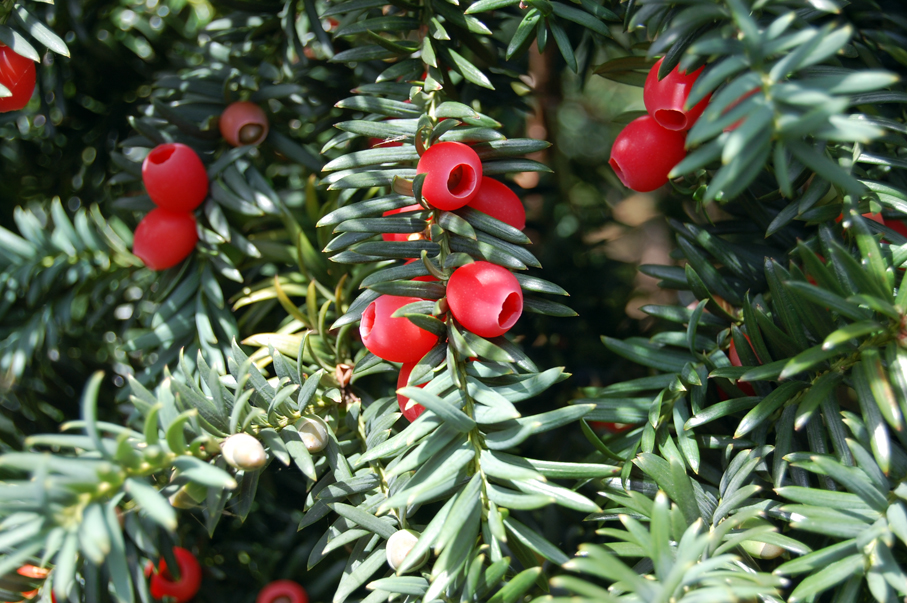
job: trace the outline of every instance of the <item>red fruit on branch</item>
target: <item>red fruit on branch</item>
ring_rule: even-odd
[[[209,182],[205,168],[199,156],[189,147],[180,143],[168,143],[156,146],[142,163],[142,179],[151,200],[159,207],[173,211],[191,212],[202,203],[207,195]]]
[[[491,262],[480,261],[457,268],[452,274],[447,284],[447,302],[454,317],[466,329],[482,337],[495,337],[506,333],[516,322],[522,313],[523,305],[523,295],[518,279],[508,270]]]
[[[382,239],[386,241],[393,241],[397,242],[410,240],[413,235],[418,235],[421,233],[382,233]],[[381,215],[386,217],[398,214],[419,211],[424,209],[420,204],[414,204],[385,212]]]
[[[907,224],[902,220],[892,220],[884,223],[884,224],[899,234],[903,236],[907,237]]]
[[[179,547],[173,547],[173,553],[179,566],[180,579],[176,582],[169,573],[165,559],[160,559],[157,573],[153,573],[153,565],[150,561],[145,569],[146,577],[150,577],[149,588],[153,598],[160,600],[166,596],[171,598],[176,603],[187,603],[192,600],[199,590],[202,578],[201,567],[195,556],[185,548]]]
[[[669,130],[662,127],[650,116],[643,116],[629,123],[616,139],[612,148],[609,163],[623,184],[634,191],[641,192],[653,191],[668,182],[668,174],[685,156],[685,132]]]
[[[525,229],[526,213],[521,201],[511,189],[502,183],[491,178],[483,177],[482,182],[474,199],[468,203],[468,206],[482,212],[519,230]]]
[[[597,421],[590,421],[588,425],[595,430],[604,431],[614,434],[622,433],[633,429],[636,425],[631,424]]]
[[[230,144],[235,147],[247,145],[257,145],[264,141],[268,134],[269,126],[268,119],[263,109],[255,103],[244,101],[239,101],[228,105],[219,118],[219,129],[224,139]]]
[[[690,129],[703,112],[708,104],[710,98],[710,94],[690,109],[685,107],[689,94],[703,67],[690,74],[681,72],[679,66],[674,68],[669,74],[659,81],[658,72],[664,59],[659,59],[649,72],[644,87],[644,102],[648,113],[664,128],[671,130],[682,131]]]
[[[881,213],[874,213],[869,212],[862,214],[862,217],[873,221],[884,226],[887,225]],[[835,218],[835,223],[841,223],[843,220],[843,214],[839,214],[839,216]]]
[[[408,421],[413,422],[425,411],[425,407],[419,404],[413,404],[407,408],[410,399],[398,393],[396,395],[399,407],[404,416]],[[400,370],[398,377],[396,386],[398,390],[407,386],[407,382],[412,371],[417,362],[410,363],[404,363]],[[424,384],[417,386],[424,387]]]
[[[732,337],[728,352],[728,357],[732,366],[738,367],[743,366],[736,348],[735,342]],[[738,381],[737,386],[746,396],[755,396],[756,393],[753,387],[749,382],[743,381]],[[751,348],[752,351],[752,344],[750,338],[746,335],[744,335]],[[753,352],[755,354],[754,349]]]
[[[36,82],[36,69],[34,61],[18,54],[7,46],[0,44],[0,83],[11,92],[11,96],[0,98],[0,113],[5,112],[20,110],[27,105],[33,94]]]
[[[308,603],[308,597],[306,592],[300,584],[290,580],[276,580],[265,586],[259,593],[255,603]]]
[[[139,224],[134,234],[133,253],[142,260],[147,267],[153,270],[163,270],[176,265],[191,254],[198,240],[195,216],[186,212],[175,212],[160,208],[157,208],[148,213]]]
[[[431,206],[446,211],[455,210],[471,202],[477,194],[482,181],[482,164],[476,152],[465,144],[456,142],[441,142],[433,145],[422,155],[417,167],[417,173],[426,175],[422,189],[422,195]]]
[[[368,350],[380,358],[393,362],[415,362],[422,358],[438,342],[438,336],[420,328],[404,317],[392,318],[394,312],[405,305],[423,300],[413,297],[383,295],[368,306],[363,313],[359,330],[363,343]]]
[[[416,281],[429,282],[438,282],[438,279],[430,274],[426,275],[414,277],[410,280]],[[413,259],[405,261],[404,266],[421,260]]]

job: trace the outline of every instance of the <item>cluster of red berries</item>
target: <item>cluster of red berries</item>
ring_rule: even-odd
[[[166,143],[158,146],[150,152],[142,164],[142,179],[149,196],[156,206],[139,224],[134,237],[133,251],[151,270],[162,270],[176,265],[190,255],[198,240],[196,222],[193,212],[207,198],[209,182],[205,168],[199,156],[189,147],[180,143]],[[258,145],[268,136],[269,124],[264,111],[254,103],[243,101],[231,103],[219,117],[219,128],[224,139],[233,146]]]
[[[445,211],[452,211],[468,206],[519,229],[525,228],[525,210],[516,195],[503,183],[483,176],[481,161],[473,149],[463,143],[441,142],[430,147],[421,157],[417,167],[417,174],[425,174],[421,194],[429,207]],[[523,296],[518,280],[508,269],[485,261],[477,261],[455,269],[446,283],[446,303],[455,320],[467,330],[482,337],[496,337],[504,334],[515,324],[522,312]],[[395,318],[391,315],[403,306],[424,300],[414,297],[382,295],[365,309],[360,326],[362,341],[369,351],[385,360],[404,363],[398,379],[398,387],[404,387],[415,364],[438,343],[438,336],[417,326],[404,317]],[[425,410],[420,404],[408,407],[408,399],[398,395],[398,401],[405,417],[412,422]],[[397,241],[425,237],[421,232],[413,235],[384,234],[384,240]],[[407,213],[425,209],[420,205],[413,205],[383,214]],[[432,277],[418,277],[418,280],[436,280]]]
[[[195,217],[192,212],[203,202],[207,195],[209,182],[205,168],[199,156],[189,147],[180,143],[167,143],[156,146],[144,160],[142,167],[142,179],[149,196],[157,208],[148,213],[139,223],[134,236],[133,252],[152,270],[162,270],[174,266],[187,257],[195,247],[198,237]]]
[[[0,113],[19,110],[27,105],[33,94],[36,83],[36,69],[34,61],[18,54],[0,42],[0,84],[10,91],[11,96],[0,98]]]
[[[623,184],[636,192],[649,192],[667,183],[669,173],[686,155],[685,147],[686,133],[701,115],[709,102],[710,95],[688,110],[685,105],[693,85],[701,72],[702,67],[690,74],[682,73],[678,66],[659,82],[658,74],[663,58],[652,67],[644,85],[644,102],[648,115],[638,118],[627,125],[614,142],[609,163]]]
[[[181,547],[173,547],[173,554],[179,566],[180,580],[174,580],[167,568],[166,560],[161,559],[156,571],[152,562],[149,561],[145,568],[145,574],[149,581],[150,595],[157,600],[163,600],[165,596],[175,603],[189,603],[200,590],[202,578],[202,571],[199,562],[191,552]],[[290,580],[277,580],[268,584],[259,593],[255,603],[308,603],[307,592],[297,583]]]
[[[38,580],[45,580],[49,573],[48,569],[30,564],[25,564],[16,570],[17,574],[26,578]],[[34,599],[39,595],[40,589],[36,589],[20,593],[24,600],[29,600]],[[51,599],[52,603],[56,603],[55,595],[51,591]],[[3,587],[7,590],[15,589],[11,585]]]

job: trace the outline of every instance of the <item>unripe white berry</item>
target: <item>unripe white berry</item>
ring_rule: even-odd
[[[418,533],[411,530],[399,530],[390,536],[386,544],[386,555],[388,563],[392,569],[397,570],[402,564],[407,555],[417,543],[419,537]],[[412,571],[418,569],[428,561],[429,552],[427,549],[419,559],[408,571]]]
[[[783,548],[771,544],[753,541],[745,541],[740,545],[745,551],[755,558],[768,560],[777,558],[779,556],[784,552]]]
[[[303,443],[310,453],[319,452],[323,450],[326,446],[328,441],[328,434],[326,429],[322,423],[314,419],[304,418],[296,423],[297,430]]]
[[[265,450],[259,441],[251,435],[244,433],[238,433],[229,437],[221,443],[221,449],[224,458],[229,465],[241,470],[255,470],[261,468],[266,462],[267,458]]]

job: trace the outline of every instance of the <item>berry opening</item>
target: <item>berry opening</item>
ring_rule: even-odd
[[[624,177],[624,173],[616,159],[612,158],[609,161],[609,165],[610,165],[621,182],[626,186],[628,186]]]
[[[168,145],[163,145],[153,150],[150,155],[149,153],[148,159],[151,163],[158,164],[163,164],[172,156],[175,151],[175,147]]]
[[[376,313],[376,307],[373,301],[366,309],[363,313],[360,326],[360,333],[364,336],[368,336],[374,326]]]
[[[498,323],[501,328],[509,328],[514,325],[521,313],[522,309],[522,304],[520,296],[516,293],[512,291],[503,301],[501,310],[498,317]]]
[[[264,129],[260,124],[251,123],[240,127],[238,139],[244,144],[252,144],[258,142],[263,133]]]
[[[271,600],[270,603],[293,603],[293,601],[290,597],[285,595],[281,595]]]
[[[687,128],[687,115],[682,111],[671,109],[657,109],[653,116],[658,123],[663,127],[670,130],[682,130]]]
[[[472,167],[466,164],[459,164],[449,173],[447,185],[448,189],[451,194],[457,197],[461,197],[468,194],[474,190],[476,186],[476,176]]]

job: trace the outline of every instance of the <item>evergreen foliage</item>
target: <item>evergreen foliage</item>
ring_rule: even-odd
[[[0,116],[1,196],[11,208],[0,230],[0,387],[7,416],[0,425],[0,599],[14,601],[34,587],[38,600],[151,602],[143,571],[148,560],[170,560],[174,544],[192,547],[208,567],[200,601],[251,601],[263,583],[284,576],[301,582],[315,601],[681,601],[894,601],[907,597],[907,238],[890,226],[907,215],[905,92],[907,11],[896,0],[614,0],[338,1],[155,0],[56,5],[0,0],[0,42],[41,61],[39,91],[24,112]],[[687,135],[688,156],[672,171],[671,201],[694,209],[667,212],[676,243],[673,264],[640,267],[681,302],[643,307],[659,327],[647,336],[601,338],[617,368],[609,385],[584,387],[560,405],[571,367],[539,367],[522,336],[479,337],[458,325],[446,306],[444,283],[456,267],[481,259],[515,271],[527,312],[555,319],[574,317],[556,273],[543,270],[529,235],[471,208],[443,212],[425,203],[416,163],[429,146],[446,141],[467,142],[480,157],[486,177],[535,177],[554,190],[570,161],[539,162],[551,143],[526,137],[523,115],[541,101],[529,64],[538,51],[577,88],[596,80],[640,86],[656,57],[664,56],[660,74],[706,66],[688,99],[691,105],[712,94],[707,110]],[[141,185],[141,162],[152,148],[167,141],[189,144],[206,164],[211,192],[197,214],[200,239],[194,255],[175,268],[155,274],[130,252],[135,224],[154,207]],[[419,297],[397,313],[440,339],[416,365],[401,393],[428,409],[408,424],[388,383],[400,368],[364,350],[355,328],[368,304],[382,294]],[[236,99],[263,106],[271,127],[262,145],[231,148],[220,136],[216,117]],[[268,453],[266,468],[239,467],[221,451],[225,439],[241,432],[255,437]],[[397,571],[388,566],[386,541],[405,528],[418,533],[417,544]],[[15,574],[24,563],[50,568],[46,582]],[[110,73],[109,87],[88,76],[91,55]],[[597,173],[570,176],[612,190],[617,180]],[[603,421],[633,426],[603,437],[590,423]],[[403,217],[383,213],[418,203],[423,209]],[[413,234],[404,242],[383,240],[387,233]],[[305,429],[327,434],[313,446]]]

